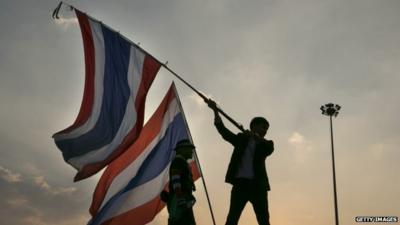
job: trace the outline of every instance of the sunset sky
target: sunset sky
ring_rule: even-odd
[[[354,225],[356,216],[400,216],[400,122],[399,118],[400,106],[400,0],[248,0],[205,0],[201,1],[175,0],[95,0],[69,1],[71,4],[117,30],[162,61],[204,93],[214,99],[228,114],[247,127],[253,116],[265,116],[271,125],[266,137],[275,142],[275,151],[266,161],[271,187],[269,194],[271,225],[334,225],[331,149],[328,117],[322,116],[319,109],[322,104],[333,102],[342,106],[339,116],[334,119],[334,135],[340,224]],[[0,117],[0,224],[15,225],[73,225],[86,224],[90,217],[88,211],[93,191],[101,173],[77,183],[72,182],[76,170],[64,162],[51,136],[74,122],[80,108],[84,82],[83,46],[80,31],[74,15],[64,9],[60,13],[64,18],[56,22],[50,15],[59,2],[48,0],[35,1],[1,0],[0,5],[0,100],[1,104]],[[146,105],[146,119],[152,114],[166,92],[171,82],[175,80],[201,163],[218,225],[224,224],[229,205],[230,185],[223,182],[232,149],[218,134],[213,125],[213,114],[196,94],[177,80],[166,69],[161,69],[149,93]],[[212,225],[202,183],[197,181],[195,216],[199,225]],[[240,221],[240,225],[257,225],[252,207],[248,203]],[[150,225],[167,225],[167,215],[164,210]],[[226,121],[226,125],[234,132],[239,132]]]

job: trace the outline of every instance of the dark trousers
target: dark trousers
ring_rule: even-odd
[[[195,219],[194,216],[193,210],[194,209],[190,208],[186,210],[182,213],[182,216],[178,219],[174,219],[176,220],[169,218],[168,221],[168,225],[196,225]]]
[[[269,221],[268,202],[267,190],[266,190],[265,186],[258,184],[252,180],[244,179],[238,179],[233,185],[231,192],[230,209],[227,218],[226,225],[237,225],[242,212],[247,202],[250,201],[253,207],[259,225],[270,225]]]

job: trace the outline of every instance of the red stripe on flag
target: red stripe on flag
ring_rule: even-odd
[[[95,52],[93,40],[92,32],[87,15],[75,9],[76,14],[78,19],[81,30],[82,37],[84,45],[85,71],[85,83],[83,97],[79,113],[74,123],[69,127],[53,135],[70,132],[72,130],[84,124],[88,119],[92,112],[94,97],[94,87],[95,65]]]
[[[152,221],[159,212],[165,207],[165,203],[161,201],[160,197],[158,195],[156,198],[140,206],[129,211],[111,218],[100,225],[117,225],[134,223],[139,225],[146,224]],[[198,168],[195,161],[190,163],[193,175],[194,182],[200,177],[200,175]],[[169,185],[167,182],[164,189],[167,190]]]
[[[86,178],[91,176],[99,171],[114,160],[117,157],[125,151],[138,137],[143,127],[144,113],[145,104],[147,93],[157,73],[161,66],[157,61],[147,55],[146,56],[144,62],[141,81],[136,98],[135,106],[137,113],[137,120],[133,128],[124,139],[117,149],[112,152],[105,160],[87,165],[82,168],[76,175],[74,179],[75,182]]]
[[[112,162],[107,168],[101,177],[98,183],[94,192],[91,206],[89,212],[90,210],[91,215],[95,215],[102,203],[109,187],[116,176],[133,162],[153,140],[160,132],[165,112],[167,111],[171,101],[175,98],[175,93],[173,88],[170,88],[166,96],[162,101],[162,102],[155,112],[145,125],[138,139],[124,152],[123,156],[119,157]]]
[[[192,172],[194,182],[195,181],[199,178],[201,177],[200,170],[199,172],[198,166],[196,162],[197,161],[194,161],[190,163],[191,170]]]
[[[156,198],[147,203],[115,217],[111,218],[103,223],[101,224],[104,225],[112,225],[133,224],[137,224],[139,225],[146,224],[152,221],[159,212],[165,207],[165,203],[163,203],[160,199],[160,197],[156,197]]]

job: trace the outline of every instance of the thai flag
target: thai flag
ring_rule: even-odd
[[[128,150],[110,164],[102,175],[94,193],[90,211],[93,217],[89,224],[92,225],[112,225],[131,224],[140,225],[148,223],[153,220],[156,215],[164,206],[159,196],[162,190],[168,186],[169,176],[169,167],[174,155],[174,148],[177,142],[181,140],[190,138],[190,134],[187,126],[182,108],[174,85],[172,84],[167,94],[158,108],[146,124],[143,129],[139,137],[134,144],[130,146]],[[197,160],[193,160],[190,164],[191,165],[194,179],[198,179],[200,175],[198,167]]]
[[[143,126],[145,100],[149,89],[160,67],[160,63],[126,39],[103,24],[91,18],[82,12],[75,10],[80,26],[84,44],[85,68],[85,84],[83,98],[80,111],[73,125],[57,133],[53,137],[57,146],[62,152],[65,161],[78,170],[75,181],[89,177],[103,168],[123,152],[137,139]]]

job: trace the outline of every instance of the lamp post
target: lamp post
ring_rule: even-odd
[[[332,116],[337,117],[338,113],[341,108],[341,106],[331,103],[329,103],[324,105],[320,108],[321,110],[323,115],[329,116],[330,120],[331,143],[332,155],[332,159],[333,177],[333,181],[334,197],[335,217],[335,225],[339,225],[338,210],[337,198],[336,183],[335,165],[334,150],[333,134],[332,121]]]

